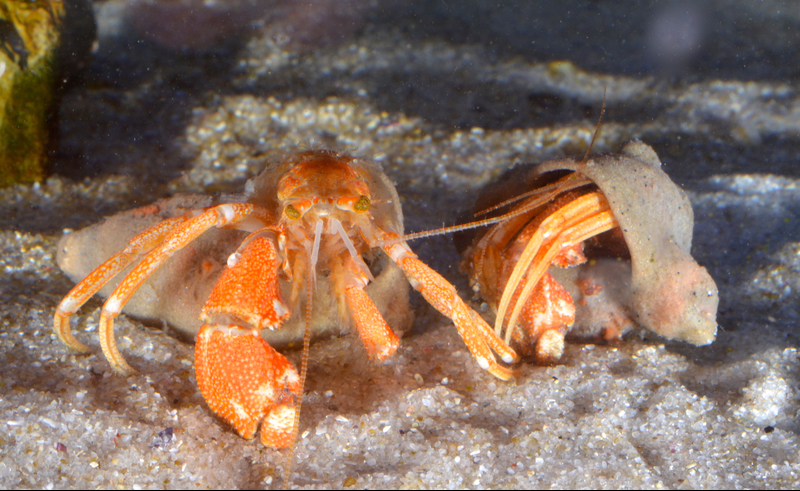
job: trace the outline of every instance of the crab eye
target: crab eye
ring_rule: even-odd
[[[285,211],[286,216],[294,220],[298,219],[301,217],[301,213],[292,205],[290,204],[286,206]]]
[[[365,212],[369,210],[370,205],[370,201],[369,197],[362,195],[357,201],[352,208],[357,212]]]

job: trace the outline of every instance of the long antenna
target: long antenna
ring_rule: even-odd
[[[283,489],[288,489],[291,481],[291,475],[294,451],[299,437],[299,429],[300,415],[302,407],[305,383],[307,376],[311,334],[311,327],[313,308],[314,271],[311,269],[315,267],[314,262],[309,262],[309,266],[306,277],[307,284],[306,297],[305,321],[300,379],[300,392],[297,397],[295,415],[293,423],[293,444],[290,449],[285,464],[285,468],[283,484]]]
[[[408,234],[401,237],[387,240],[380,243],[381,246],[411,240],[457,232],[495,224],[526,213],[540,204],[538,200],[520,208],[496,217],[474,221],[464,224],[451,226]],[[531,196],[538,194],[554,196],[568,190],[568,185],[572,189],[592,182],[580,176],[580,169],[564,178],[538,189],[527,192],[476,213],[475,216],[480,216]],[[600,115],[596,124],[591,141],[580,164],[585,165],[592,148],[599,133],[606,107],[606,87],[604,93]],[[579,182],[574,181],[581,178]]]
[[[595,142],[596,137],[598,136],[600,127],[602,122],[605,110],[606,104],[606,92],[608,88],[604,87],[604,94],[601,109],[600,115],[596,124],[595,130],[592,137],[590,144],[581,162],[584,163],[587,161],[592,148]]]
[[[404,241],[456,232],[490,225],[508,220],[517,216],[522,215],[539,206],[544,202],[548,200],[547,194],[557,194],[565,190],[569,185],[569,189],[575,188],[592,183],[584,177],[574,178],[570,175],[546,187],[548,192],[551,187],[557,188],[555,193],[547,193],[542,198],[534,200],[516,209],[499,216],[471,222],[464,224],[451,226],[409,234],[399,237],[380,242],[380,246],[387,245]],[[537,193],[530,193],[527,197]]]

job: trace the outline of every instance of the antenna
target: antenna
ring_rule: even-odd
[[[539,206],[544,202],[561,193],[590,183],[591,181],[579,175],[581,169],[586,163],[600,130],[606,106],[606,90],[604,87],[604,94],[600,114],[592,138],[581,162],[581,168],[564,178],[535,190],[530,191],[509,199],[491,207],[475,213],[476,217],[486,214],[532,196],[541,194],[543,198],[534,200],[524,206],[512,211],[496,217],[474,221],[469,223],[451,226],[408,234],[400,237],[380,242],[380,246],[450,233],[496,224],[526,213],[532,209]]]

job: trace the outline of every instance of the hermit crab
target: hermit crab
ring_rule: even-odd
[[[518,358],[487,323],[460,299],[454,287],[418,259],[402,239],[403,221],[400,200],[391,182],[374,163],[325,150],[300,153],[270,167],[248,182],[242,195],[224,196],[182,195],[112,217],[103,223],[66,235],[59,246],[58,259],[60,267],[75,279],[83,278],[60,303],[54,315],[54,331],[65,344],[81,352],[88,349],[71,334],[69,319],[96,292],[107,297],[99,320],[100,347],[116,372],[133,371],[116,347],[113,329],[114,318],[124,311],[143,318],[158,318],[191,335],[196,333],[195,364],[198,385],[210,408],[246,438],[252,438],[261,424],[261,442],[271,447],[290,447],[295,440],[311,332],[342,331],[354,326],[372,359],[383,360],[393,355],[400,341],[383,316],[399,327],[408,322],[407,287],[398,283],[400,272],[437,309],[451,319],[481,367],[502,379],[510,378],[510,370],[496,362],[495,353],[508,364]],[[283,345],[303,339],[305,348],[301,373],[270,344]]]
[[[470,242],[462,235],[461,244],[467,243],[462,266],[470,276],[473,287],[496,312],[495,330],[505,341],[542,364],[553,363],[562,357],[565,336],[618,338],[636,323],[668,339],[682,340],[700,346],[715,340],[718,291],[711,275],[690,256],[694,216],[688,197],[661,169],[661,162],[652,148],[637,140],[625,146],[620,155],[600,156],[583,160],[557,159],[532,167],[517,167],[485,192],[476,205],[478,212],[500,214],[484,221],[495,224]]]

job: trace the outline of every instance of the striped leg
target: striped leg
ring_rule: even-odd
[[[140,233],[130,240],[124,250],[115,254],[99,266],[73,288],[58,305],[54,317],[54,331],[58,338],[65,344],[78,351],[86,352],[89,348],[76,339],[70,331],[69,318],[109,281],[141,255],[156,247],[177,226],[189,218],[182,216],[166,219]]]
[[[504,362],[511,363],[518,360],[518,356],[477,313],[465,304],[458,295],[454,286],[421,261],[417,257],[404,242],[385,245],[384,250],[404,271],[412,286],[437,310],[452,320],[467,346],[480,366],[502,380],[511,379],[511,371],[497,363],[492,351],[498,354]],[[395,238],[388,235],[383,240]]]
[[[187,245],[211,227],[230,227],[249,218],[262,218],[265,222],[270,215],[266,210],[249,203],[230,203],[210,208],[178,225],[167,236],[162,243],[151,251],[120,283],[104,304],[101,314],[99,326],[101,346],[106,357],[114,370],[118,372],[134,372],[116,348],[113,330],[113,319],[118,316],[125,304],[148,277],[174,253]]]
[[[510,339],[521,312],[543,274],[561,251],[594,236],[618,226],[605,197],[600,193],[594,192],[583,196],[571,202],[549,217],[541,224],[534,237],[528,244],[516,265],[506,286],[498,310],[497,324],[501,325],[507,314],[507,309],[514,294],[526,271],[526,281],[510,316],[505,337]]]

